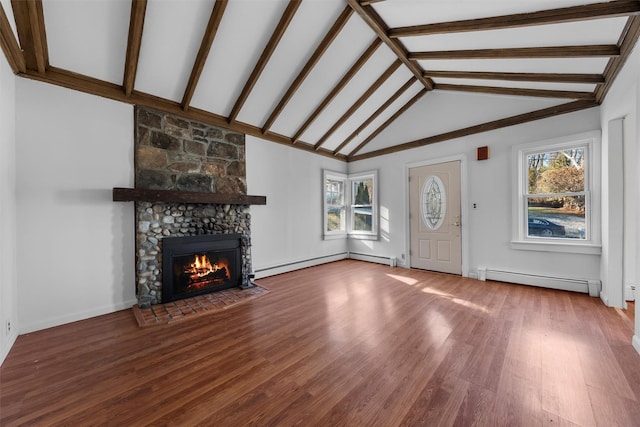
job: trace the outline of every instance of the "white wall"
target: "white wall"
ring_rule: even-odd
[[[4,58],[0,58],[0,364],[4,360],[17,336],[18,331],[16,261],[15,253],[16,249],[16,228],[15,155],[16,138],[15,133],[15,92],[16,78]],[[7,322],[11,322],[11,331],[7,331]]]
[[[246,161],[248,194],[267,196],[266,206],[251,206],[253,268],[257,277],[278,273],[343,257],[348,245],[344,239],[323,241],[322,218],[322,170],[327,169],[345,173],[347,167],[346,163],[256,138],[251,136],[246,136]]]
[[[350,251],[397,257],[400,264],[403,257],[408,262],[407,245],[407,222],[408,218],[406,194],[405,169],[407,164],[456,156],[464,156],[463,166],[466,170],[468,195],[467,205],[468,215],[463,218],[463,238],[468,244],[467,251],[463,251],[463,264],[472,275],[481,267],[528,273],[535,273],[541,264],[551,276],[593,279],[600,279],[600,255],[587,255],[552,253],[511,249],[512,177],[512,146],[516,144],[540,141],[600,129],[599,108],[583,111],[493,131],[357,162],[350,164],[350,173],[374,169],[379,170],[380,205],[382,214],[388,211],[389,227],[378,242],[350,241]],[[490,159],[485,161],[475,161],[475,148],[486,145],[490,147]],[[392,135],[396,143],[406,141],[400,126]],[[420,126],[419,112],[414,112],[416,126]],[[472,203],[477,203],[477,209],[472,209]]]
[[[640,109],[639,105],[640,65],[640,46],[636,45],[601,106],[601,115],[603,158],[603,177],[611,181],[605,183],[611,188],[607,198],[613,201],[619,210],[612,209],[608,214],[603,211],[603,229],[609,231],[610,236],[624,234],[624,241],[612,238],[603,233],[603,291],[605,303],[612,306],[620,307],[624,304],[623,284],[637,284],[640,276],[638,258],[640,254],[638,247],[640,214],[637,201],[640,196],[639,187],[640,176],[637,165],[640,160],[640,152],[637,147],[640,135]],[[609,125],[617,119],[624,119],[622,131],[622,141],[610,140],[609,133],[615,134]],[[613,263],[622,264],[622,271]],[[622,226],[618,218],[624,216]],[[613,262],[607,263],[610,258]]]
[[[113,187],[131,187],[133,183],[133,106],[25,79],[18,79],[16,89],[17,106],[16,129],[17,210],[18,220],[17,267],[19,288],[18,311],[21,334],[130,307],[134,302],[134,276],[133,203],[112,202],[111,191]]]

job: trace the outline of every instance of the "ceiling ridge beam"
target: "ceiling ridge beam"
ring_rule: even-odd
[[[121,86],[116,84],[66,70],[50,66],[45,73],[41,74],[34,70],[28,70],[24,73],[20,73],[19,76],[94,95],[133,105],[144,106],[168,113],[195,120],[212,125],[217,126],[288,146],[293,146],[293,140],[286,136],[272,132],[263,133],[259,127],[236,121],[232,124],[228,123],[227,118],[201,109],[191,108],[185,112],[180,103],[137,91],[133,91],[130,97],[125,96]],[[300,141],[294,147],[312,153],[316,153],[331,158],[346,161],[346,156],[340,155],[336,156],[328,149],[315,150],[313,144]]]
[[[40,74],[44,73],[49,65],[48,49],[42,4],[42,0],[12,0],[11,2],[21,47],[24,53],[26,68],[32,70],[37,70]]]
[[[331,127],[317,142],[314,147],[316,150],[320,148],[334,132],[346,122],[370,97],[381,87],[400,66],[403,63],[397,58],[384,72],[356,101]]]
[[[612,57],[620,55],[620,50],[617,45],[580,45],[578,46],[560,46],[538,47],[515,48],[493,49],[457,50],[441,51],[433,51],[413,52],[409,54],[409,59],[414,60],[453,59],[495,59],[528,58],[564,58],[587,57]]]
[[[594,93],[590,92],[550,90],[521,88],[500,87],[490,86],[462,85],[446,84],[436,84],[434,90],[458,91],[463,92],[482,93],[503,95],[524,96],[536,97],[555,98],[579,99],[586,100],[595,100]]]
[[[333,154],[336,154],[357,136],[377,118],[407,90],[418,81],[417,80],[414,75],[401,87],[383,104],[371,115],[337,147],[333,150]]]
[[[393,38],[476,31],[512,28],[550,24],[616,17],[621,16],[640,14],[640,1],[621,0],[617,1],[599,3],[525,13],[507,15],[483,18],[392,28],[388,32],[389,37]]]
[[[382,44],[380,39],[376,38],[361,55],[347,72],[343,76],[340,81],[336,84],[329,94],[325,97],[303,124],[296,132],[293,137],[293,142],[295,145],[302,135],[324,110],[327,106],[342,90],[365,64]]]
[[[387,35],[389,28],[383,20],[377,13],[374,8],[369,5],[361,4],[356,0],[346,0],[350,7],[352,7],[358,14],[372,29],[377,35],[396,55],[423,85],[429,90],[433,89],[433,82],[424,76],[421,66],[409,58],[409,53],[402,43],[396,39],[392,39]]]
[[[559,73],[529,73],[507,72],[487,72],[465,71],[424,70],[426,76],[433,78],[473,79],[488,80],[522,81],[537,82],[566,83],[598,84],[604,82],[604,76],[600,74]]]
[[[374,131],[353,150],[347,155],[347,161],[351,161],[350,159],[370,142],[376,137],[393,122],[411,107],[429,91],[428,89],[424,88],[415,95],[397,111]]]
[[[26,65],[24,56],[11,27],[9,20],[1,3],[0,4],[0,47],[3,51],[6,58],[14,74],[26,72]]]
[[[427,145],[494,130],[538,120],[595,107],[599,105],[594,101],[579,100],[563,104],[509,117],[472,126],[445,133],[408,142],[394,146],[368,152],[360,155],[354,156],[350,154],[347,158],[349,162],[356,161],[378,156],[421,147]]]
[[[290,0],[281,17],[279,22],[264,49],[254,68],[239,97],[233,107],[228,118],[228,122],[232,123],[236,120],[239,113],[245,103],[267,64],[273,54],[286,30],[291,22],[302,1],[303,0]]]
[[[262,127],[263,132],[266,132],[273,124],[293,96],[308,76],[323,55],[339,34],[346,24],[353,13],[353,9],[348,6],[346,6],[315,50],[286,92],[273,111],[272,111]]]
[[[214,5],[197,54],[183,97],[181,104],[184,111],[188,110],[193,96],[206,62],[215,38],[225,10],[229,0],[216,0]]]
[[[123,85],[124,91],[126,96],[131,96],[135,83],[139,58],[142,37],[147,4],[147,0],[132,0],[131,5],[130,20],[127,44],[127,48],[124,72]]]
[[[596,88],[595,97],[599,104],[603,101],[618,74],[623,67],[636,44],[640,35],[640,16],[633,16],[628,19],[624,29],[619,39],[618,44],[620,51],[620,56],[610,59],[604,71],[605,83]]]

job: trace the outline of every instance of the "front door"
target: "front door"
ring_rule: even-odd
[[[461,240],[461,196],[460,161],[449,162],[413,168],[409,169],[410,201],[410,267],[461,275],[462,271]]]

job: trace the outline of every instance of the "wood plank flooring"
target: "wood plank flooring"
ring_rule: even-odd
[[[640,426],[640,357],[631,346],[632,333],[615,310],[586,295],[493,282],[482,282],[453,276],[347,260],[259,280],[271,293],[223,312],[154,328],[138,328],[131,309],[19,337],[0,370],[0,425],[137,426],[141,425],[282,426],[539,426]]]

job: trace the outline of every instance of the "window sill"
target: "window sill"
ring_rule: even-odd
[[[345,233],[341,233],[339,234],[324,234],[323,239],[324,240],[330,240],[345,239],[347,238],[347,234]]]
[[[376,234],[349,234],[348,237],[349,239],[362,240],[372,240],[377,241],[378,239],[378,235]]]
[[[579,243],[581,244],[562,242],[555,242],[543,241],[539,242],[529,241],[511,241],[511,248],[517,250],[526,250],[550,252],[569,253],[578,254],[597,255],[601,255],[601,245],[586,243]]]

